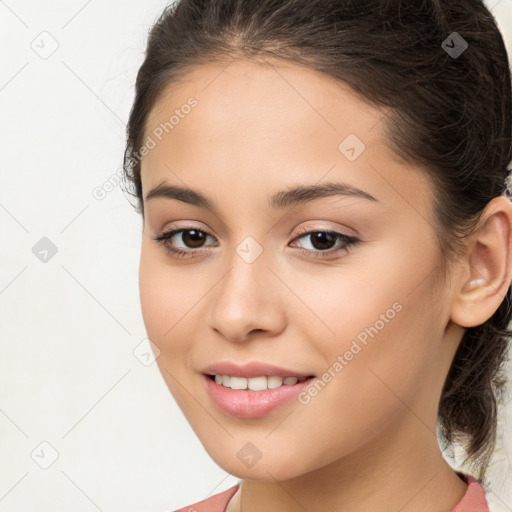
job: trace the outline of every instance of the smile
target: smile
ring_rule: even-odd
[[[261,376],[249,378],[225,375],[213,375],[203,374],[202,377],[204,381],[207,393],[212,401],[222,412],[231,416],[248,419],[265,416],[275,409],[288,403],[298,396],[315,378],[311,377],[299,377]]]
[[[211,378],[218,384],[233,389],[240,390],[244,390],[248,389],[254,391],[259,391],[267,389],[276,389],[284,385],[294,385],[298,382],[304,382],[308,377],[296,377],[292,376],[284,377],[274,375],[268,376],[260,376],[248,378],[239,376],[219,375],[212,375]]]

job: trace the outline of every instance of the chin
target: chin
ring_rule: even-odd
[[[312,465],[311,461],[304,460],[304,453],[300,452],[287,454],[278,447],[274,449],[266,448],[270,452],[266,454],[262,449],[261,456],[258,460],[243,459],[251,452],[251,448],[244,442],[234,442],[232,447],[221,447],[218,445],[212,450],[205,448],[215,463],[227,472],[238,478],[270,482],[279,481],[284,481],[295,478],[307,473],[315,468],[309,467]],[[253,447],[254,454],[256,457],[256,451]]]

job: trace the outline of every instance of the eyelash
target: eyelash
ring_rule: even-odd
[[[333,236],[337,239],[343,242],[337,249],[329,249],[325,251],[302,249],[302,254],[309,257],[312,256],[316,258],[326,258],[343,251],[347,251],[352,247],[356,245],[361,241],[358,238],[332,230],[306,230],[309,228],[300,228],[297,235],[293,240],[302,238],[308,235],[319,233],[325,233]],[[155,241],[163,245],[169,253],[173,254],[176,258],[183,258],[188,257],[192,254],[198,252],[206,252],[206,249],[193,249],[185,250],[174,247],[170,244],[170,239],[176,234],[187,231],[198,231],[211,237],[212,235],[204,231],[191,226],[164,232],[154,237]]]

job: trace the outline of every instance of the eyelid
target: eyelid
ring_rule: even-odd
[[[308,234],[314,232],[335,232],[344,235],[348,237],[360,237],[355,231],[348,228],[331,227],[314,225],[307,225],[299,228],[295,231],[296,234],[295,238],[299,235]]]

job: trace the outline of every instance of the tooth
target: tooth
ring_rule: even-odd
[[[230,385],[231,389],[247,389],[247,380],[249,380],[245,377],[231,376]]]
[[[267,382],[268,388],[272,389],[277,388],[281,386],[283,382],[283,378],[279,376],[270,376],[267,378],[268,384]]]
[[[257,391],[263,390],[267,389],[267,377],[263,376],[259,377],[247,378],[248,383],[248,387],[250,390]]]
[[[281,387],[283,385],[293,385],[298,382],[302,382],[306,380],[306,377],[294,377],[268,376],[261,376],[249,378],[236,376],[222,375],[215,375],[214,379],[216,383],[232,389],[241,390],[248,389],[252,391],[259,391],[267,389],[273,389]]]

